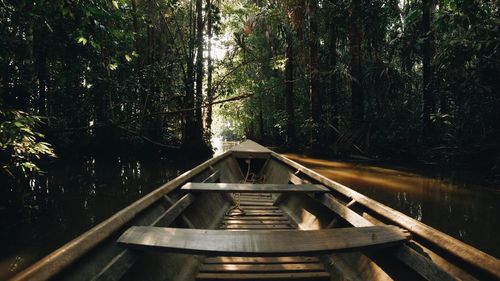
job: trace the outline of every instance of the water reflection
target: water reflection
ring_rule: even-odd
[[[0,189],[0,280],[4,280],[21,270],[58,247],[72,239],[154,189],[164,182],[170,180],[182,171],[192,168],[196,164],[191,161],[180,162],[163,159],[132,160],[121,157],[111,157],[109,158],[88,158],[76,161],[59,160],[53,166],[46,169],[47,173],[30,179],[23,183],[4,183]],[[3,187],[7,184],[11,186],[10,190],[22,188],[27,191],[23,199],[26,207],[19,208],[19,195]],[[14,184],[19,187],[13,189]]]
[[[497,215],[500,211],[500,194],[492,189],[487,189],[480,186],[452,180],[425,176],[412,172],[366,164],[332,161],[310,158],[294,154],[287,154],[286,156],[326,176],[393,208],[497,257],[500,257],[500,239],[497,234],[500,230]]]

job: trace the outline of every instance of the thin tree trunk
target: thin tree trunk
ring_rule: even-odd
[[[33,70],[33,66],[31,62],[33,57],[33,49],[32,45],[33,31],[33,24],[29,24],[25,26],[24,31],[26,35],[26,42],[17,48],[16,52],[17,60],[19,63],[19,79],[14,84],[14,95],[16,98],[16,108],[25,111],[29,111],[30,105],[30,101],[32,97],[34,89],[32,81],[34,76]]]
[[[133,23],[134,37],[134,47],[136,50],[137,52],[137,41],[135,38],[135,37],[138,33],[138,28],[137,11],[137,5],[136,0],[131,0],[132,13]]]
[[[358,128],[364,121],[364,96],[362,88],[361,51],[362,34],[361,31],[360,6],[359,0],[353,0],[350,13],[351,13],[351,22],[349,30],[349,45],[351,57],[350,65],[351,83],[351,104],[352,108],[351,110],[352,118],[351,127],[354,129]]]
[[[203,124],[202,111],[201,106],[203,102],[203,79],[204,75],[203,54],[203,43],[204,45],[203,31],[204,27],[203,22],[203,0],[196,0],[196,14],[197,12],[196,21],[196,39],[197,43],[196,70],[196,95],[195,104],[197,108],[196,111],[196,131],[197,136],[199,135],[201,140],[203,128]]]
[[[293,33],[289,30],[286,35],[286,48],[285,55],[286,59],[285,68],[285,103],[287,119],[286,124],[286,142],[288,146],[294,144],[295,137],[294,118],[294,59],[294,54]]]
[[[35,58],[35,66],[38,85],[37,89],[38,93],[38,114],[42,116],[46,116],[46,101],[48,73],[47,68],[47,62],[46,49],[43,38],[44,38],[44,29],[42,28],[43,24],[39,24],[34,27],[34,45],[33,43]]]
[[[259,140],[261,141],[265,141],[265,136],[266,136],[264,123],[264,119],[262,110],[262,103],[260,103],[261,105],[259,108]]]
[[[329,34],[329,70],[329,83],[330,85],[329,90],[329,94],[331,103],[330,120],[331,124],[336,128],[338,128],[338,107],[337,103],[338,99],[337,94],[335,81],[336,81],[335,69],[337,64],[337,33],[335,25],[335,19],[333,16],[330,23]],[[332,132],[332,135],[329,141],[333,143],[337,140],[337,132]]]
[[[311,116],[312,122],[311,126],[310,139],[311,151],[319,150],[321,139],[320,130],[321,132],[321,108],[319,86],[319,66],[318,51],[319,47],[317,18],[316,14],[317,8],[317,0],[309,0],[308,5],[309,33],[309,72],[310,76],[309,81],[309,93]]]
[[[211,53],[212,43],[212,27],[213,23],[212,14],[212,5],[211,0],[207,0],[207,35],[208,39],[207,46],[207,99],[208,105],[206,109],[206,116],[205,125],[206,135],[208,139],[211,138],[212,130],[211,132],[212,118],[212,109],[213,111],[212,104],[213,100],[212,83],[212,77],[213,69]]]
[[[424,142],[429,143],[432,138],[432,128],[431,115],[434,109],[434,98],[433,94],[434,88],[433,70],[431,61],[434,53],[433,48],[433,37],[431,29],[432,12],[434,8],[434,0],[423,0],[422,7],[423,10],[422,15],[422,32],[424,37],[422,58],[423,84],[423,94],[422,123],[423,127],[422,134]]]
[[[184,101],[186,108],[194,108],[195,103],[194,98],[194,54],[194,41],[192,37],[194,33],[193,15],[193,11],[192,4],[190,4],[190,17],[189,19],[190,33],[188,37],[188,47],[186,59],[185,95],[185,99]],[[187,149],[191,149],[192,145],[196,140],[195,131],[196,133],[195,124],[195,109],[186,112],[185,117],[184,128],[182,138],[183,147]]]

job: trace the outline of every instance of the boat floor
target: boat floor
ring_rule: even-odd
[[[199,267],[199,271],[196,277],[197,280],[288,280],[292,279],[301,280],[330,280],[330,274],[326,271],[324,266],[318,257],[303,257],[299,256],[281,257],[207,257]],[[243,194],[239,195],[240,205],[241,210],[234,209],[229,211],[224,217],[218,229],[230,230],[263,230],[267,229],[275,231],[290,229],[296,229],[297,225],[292,221],[286,215],[280,208],[273,205],[273,199],[271,193],[258,193],[254,194]]]

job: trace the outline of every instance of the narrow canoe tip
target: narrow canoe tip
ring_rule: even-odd
[[[271,150],[251,140],[246,140],[230,149],[230,151],[237,152],[264,152],[268,153],[272,152]]]

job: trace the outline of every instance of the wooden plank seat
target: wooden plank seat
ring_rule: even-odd
[[[181,187],[181,190],[185,191],[194,192],[225,192],[248,193],[263,193],[261,192],[270,193],[297,192],[315,192],[324,193],[329,191],[329,189],[321,185],[311,184],[252,184],[230,183],[202,183],[188,182]]]
[[[393,226],[377,226],[353,228],[342,228],[305,231],[295,230],[237,230],[233,231],[221,230],[169,228],[134,226],[129,229],[118,239],[118,243],[141,250],[160,250],[172,252],[207,255],[248,256],[314,255],[342,251],[349,251],[375,247],[393,246],[402,243],[410,238],[410,234],[406,230]]]

